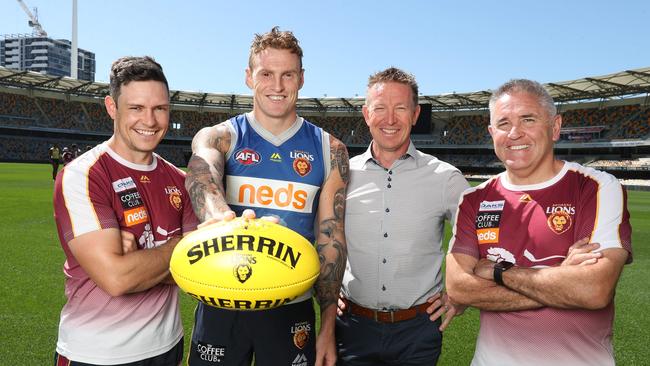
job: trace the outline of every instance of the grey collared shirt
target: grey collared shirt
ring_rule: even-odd
[[[360,305],[376,309],[405,309],[425,302],[428,297],[441,291],[443,287],[441,269],[444,256],[442,245],[444,234],[444,220],[454,220],[459,198],[464,190],[468,188],[467,182],[458,169],[432,156],[418,151],[411,142],[406,154],[387,169],[379,165],[372,156],[370,146],[365,153],[350,159],[350,182],[347,189],[345,227],[348,255],[342,290],[346,297]]]

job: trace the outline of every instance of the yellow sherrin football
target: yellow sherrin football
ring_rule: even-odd
[[[238,310],[262,310],[274,308],[290,302],[311,289],[319,274],[320,268],[319,258],[312,244],[297,232],[283,226],[259,219],[237,218],[231,221],[224,221],[201,228],[189,234],[178,243],[171,257],[170,268],[171,273],[178,286],[190,295],[205,304],[220,308]]]

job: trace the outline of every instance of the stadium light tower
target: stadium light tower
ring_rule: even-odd
[[[32,13],[25,3],[21,0],[17,0],[19,4],[23,10],[27,15],[29,19],[28,25],[33,28],[36,35],[40,37],[47,37],[47,34],[40,24],[38,20],[38,15],[37,8],[34,8],[34,13]]]
[[[77,27],[77,0],[72,0],[72,33],[71,56],[71,79],[78,79],[78,50]]]

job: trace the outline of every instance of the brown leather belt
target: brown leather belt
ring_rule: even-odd
[[[366,308],[348,300],[349,299],[342,299],[346,305],[347,311],[352,314],[368,318],[381,323],[393,323],[408,320],[413,318],[420,314],[426,313],[426,309],[432,304],[426,302],[407,309],[391,310],[385,311],[367,308]]]

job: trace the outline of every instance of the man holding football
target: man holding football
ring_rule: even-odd
[[[612,338],[615,287],[624,265],[632,261],[631,234],[625,190],[614,176],[575,163],[554,159],[553,144],[559,139],[562,120],[551,97],[541,84],[529,80],[512,80],[495,91],[490,100],[490,124],[488,129],[493,141],[495,153],[507,170],[478,186],[465,191],[461,199],[446,264],[446,287],[451,298],[456,302],[481,309],[480,329],[472,365],[614,365]]]
[[[190,205],[189,195],[184,187],[185,174],[153,152],[167,132],[169,124],[169,93],[167,81],[160,65],[149,57],[124,57],[113,62],[110,78],[110,95],[105,98],[105,106],[114,123],[114,133],[110,139],[88,151],[65,166],[56,179],[54,198],[54,213],[60,241],[66,256],[64,267],[67,302],[62,310],[54,366],[125,365],[177,366],[182,360],[184,335],[178,306],[178,289],[169,275],[169,262],[173,250],[182,235],[196,228],[198,221]]]
[[[253,90],[253,110],[198,132],[192,142],[192,156],[189,162],[186,184],[198,217],[204,222],[232,219],[236,214],[251,217],[271,216],[316,244],[322,270],[314,288],[321,312],[321,328],[317,338],[311,290],[289,304],[274,309],[252,312],[219,309],[198,303],[189,360],[190,365],[213,365],[201,350],[216,346],[224,350],[219,365],[249,365],[254,355],[256,365],[335,365],[334,327],[337,300],[347,252],[343,224],[346,185],[348,180],[348,158],[345,146],[331,135],[296,114],[296,105],[299,91],[303,85],[302,50],[292,32],[275,29],[255,37],[250,49],[249,64],[246,70],[246,85]],[[290,192],[292,202],[286,204],[276,192]],[[246,194],[252,188],[256,194]]]

